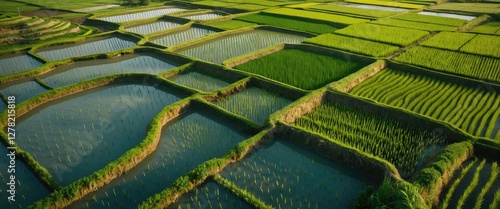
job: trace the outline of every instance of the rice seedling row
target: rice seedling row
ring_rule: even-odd
[[[399,122],[387,117],[379,116],[373,113],[363,112],[357,109],[338,104],[330,103],[325,103],[316,108],[313,112],[307,114],[298,119],[293,125],[327,137],[332,140],[342,143],[378,157],[385,159],[394,164],[403,178],[408,178],[421,168],[425,164],[429,158],[442,149],[445,143],[445,139],[437,134],[414,126],[414,124],[408,124]]]
[[[210,208],[229,209],[233,208],[244,209],[250,209],[254,207],[245,202],[229,191],[212,180],[207,180],[207,181],[190,192],[180,197],[178,201],[168,207],[169,209],[192,208]]]
[[[35,109],[27,115],[23,115],[19,120],[16,126],[17,136],[17,143],[19,147],[31,154],[41,165],[45,167],[58,183],[64,186],[76,180],[86,176],[108,164],[139,143],[146,135],[146,128],[154,116],[165,106],[181,99],[179,95],[168,92],[171,90],[130,83],[123,83],[116,85],[96,88],[51,102]]]
[[[207,13],[209,14],[194,15],[181,17],[184,18],[192,20],[206,20],[216,18],[224,16],[216,13]]]
[[[214,102],[217,105],[229,111],[244,117],[258,124],[263,124],[268,117],[273,113],[282,108],[288,105],[293,102],[288,99],[281,96],[256,87],[251,87],[249,88]]]
[[[285,139],[277,138],[270,144],[266,144],[262,145],[239,162],[229,165],[221,172],[221,176],[257,197],[266,203],[276,208],[348,208],[358,194],[365,189],[366,185],[374,183],[370,178],[361,174],[352,168],[326,158],[303,147],[288,141]]]
[[[419,30],[432,31],[454,31],[458,28],[457,27],[444,25],[440,25],[428,23],[410,21],[397,19],[389,18],[384,18],[371,22],[371,23],[383,25],[393,26],[397,27],[415,29]]]
[[[84,208],[87,204],[89,208],[134,208],[149,197],[162,191],[169,186],[178,178],[193,169],[198,165],[213,158],[222,156],[238,143],[248,137],[246,134],[237,131],[236,127],[213,116],[196,111],[197,112],[189,112],[170,122],[163,127],[161,137],[156,151],[133,169],[127,173],[114,180],[96,192],[88,195],[71,206],[73,208]]]
[[[37,54],[46,59],[51,61],[67,59],[73,57],[77,57],[94,54],[111,52],[129,48],[136,45],[134,42],[123,39],[116,37],[112,37],[101,40],[92,41],[81,44],[75,44],[58,47],[49,47],[37,52]]]
[[[127,31],[140,34],[148,34],[165,30],[175,28],[183,25],[178,23],[173,22],[163,21],[160,21],[151,23],[148,24],[131,27],[125,28],[125,31]]]
[[[381,18],[398,14],[397,12],[381,10],[364,8],[360,8],[354,7],[347,5],[321,4],[322,5],[317,5],[310,7],[307,8],[309,9],[313,9],[321,11],[325,11],[338,13],[345,14],[356,15],[361,17],[374,18]]]
[[[81,82],[82,81],[108,75],[126,73],[141,73],[158,74],[179,66],[181,64],[171,60],[158,58],[153,56],[143,55],[137,55],[132,55],[121,56],[119,58],[100,60],[82,61],[74,64],[61,67],[60,68],[45,75],[41,76],[41,79],[50,86],[54,88],[61,87]]]
[[[499,82],[500,80],[500,73],[497,72],[500,68],[500,59],[464,53],[445,50],[426,47],[418,46],[404,52],[395,58],[394,60],[441,71],[481,79]]]
[[[319,36],[312,38],[306,40],[305,43],[309,43],[322,46],[334,48],[360,54],[376,57],[386,57],[392,54],[397,51],[399,47],[387,44],[370,41],[351,37],[333,34],[324,34]]]
[[[227,21],[223,21],[213,22],[208,24],[209,26],[218,28],[226,30],[232,30],[241,28],[245,27],[254,26],[257,24],[242,21],[238,20],[225,20]]]
[[[179,50],[178,53],[211,62],[218,64],[222,63],[225,60],[255,51],[281,43],[297,43],[306,39],[305,37],[297,35],[279,32],[257,29],[251,31],[233,35],[226,36],[184,49]],[[215,50],[218,53],[214,53]]]
[[[47,90],[34,80],[27,80],[29,81],[25,81],[17,82],[13,84],[9,84],[9,86],[0,86],[0,93],[6,96],[15,96],[16,98],[16,103],[19,103],[18,104],[35,96],[46,91],[48,91]]]
[[[471,16],[463,15],[448,13],[439,13],[435,12],[421,11],[423,12],[418,12],[419,15],[426,15],[431,16],[448,18],[455,19],[459,19],[467,21],[470,21],[476,18],[475,16]],[[440,19],[444,21],[439,21],[443,23],[444,23],[448,21],[451,21],[450,19]],[[461,24],[457,21],[456,21],[455,25],[460,26]],[[432,21],[436,21],[437,19],[435,20],[429,20]],[[449,22],[447,23],[450,24]]]
[[[180,32],[177,32],[163,36],[155,37],[152,40],[152,42],[158,44],[165,46],[171,46],[184,42],[198,38],[205,36],[209,34],[215,33],[215,31],[207,29],[194,27],[192,27],[188,29]]]
[[[440,32],[427,40],[421,43],[420,45],[444,49],[453,50],[457,50],[476,36],[475,34],[466,33],[450,32]]]
[[[3,144],[0,147],[0,155],[4,157],[4,160],[0,161],[0,165],[4,168],[0,172],[0,180],[3,185],[1,191],[2,197],[0,200],[1,207],[6,209],[25,208],[30,204],[48,195],[50,191],[41,183],[24,162],[18,159],[15,159],[14,168],[8,166],[12,165],[10,155],[12,150],[8,150]],[[11,184],[16,188],[12,189],[15,193],[14,201],[9,200],[8,197],[11,196]],[[15,175],[15,179],[11,181],[11,175]]]
[[[406,46],[416,42],[429,34],[429,32],[420,30],[400,28],[396,27],[385,26],[366,23],[368,24],[357,24],[346,27],[346,28],[335,31],[335,33],[347,36],[371,40],[379,42],[391,44],[401,46]]]
[[[442,197],[441,208],[445,209],[448,208],[475,208],[473,209],[490,208],[498,199],[494,194],[500,190],[500,183],[498,176],[500,169],[498,166],[497,162],[488,162],[485,160],[474,159],[466,163],[467,164],[459,173],[457,172],[456,176],[452,181],[451,185],[443,192]]]
[[[309,51],[297,49],[286,49],[280,51],[243,64],[236,67],[238,69],[261,75],[300,88],[310,90],[319,88],[324,86],[327,84],[340,79],[362,68],[365,64],[345,59],[345,58]]]
[[[11,74],[23,72],[39,67],[43,65],[43,63],[42,63],[36,59],[28,55],[16,55],[14,56],[4,56],[0,57],[0,76],[5,76]]]
[[[266,10],[265,13],[295,17],[324,21],[347,25],[368,22],[368,20],[366,19],[349,17],[340,15],[336,15],[332,14],[317,12],[302,10],[287,8],[277,8],[279,9]]]
[[[129,14],[111,16],[107,17],[97,18],[97,19],[110,22],[116,22],[118,23],[131,21],[145,19],[162,16],[165,15],[176,12],[185,11],[185,9],[177,8],[163,8],[165,9],[160,9],[141,12]]]
[[[404,3],[387,1],[375,0],[348,0],[345,2],[354,3],[365,4],[383,6],[394,7],[410,9],[420,9],[425,7],[423,5],[419,5]]]
[[[473,28],[468,32],[487,34],[495,34],[500,35],[500,21],[493,21],[486,23]]]
[[[385,104],[399,107],[449,123],[473,135],[494,138],[496,134],[495,129],[500,112],[495,109],[490,107],[498,107],[500,100],[500,95],[495,92],[490,92],[485,89],[456,84],[429,77],[406,72],[389,69],[384,69],[376,75],[352,89],[350,93],[359,96],[372,99]]]
[[[458,27],[462,25],[467,22],[467,20],[452,18],[446,17],[432,16],[428,15],[411,13],[406,13],[408,14],[399,15],[391,18],[413,22],[418,22],[434,24],[439,25],[443,25],[447,26]]]
[[[182,85],[202,91],[207,92],[211,92],[220,89],[229,85],[229,83],[223,80],[203,74],[204,73],[194,72],[189,72],[185,74],[183,74],[175,75],[168,78],[168,79],[173,81],[178,84]]]
[[[319,34],[328,33],[334,32],[337,28],[327,24],[323,23],[317,23],[296,18],[292,18],[283,16],[272,15],[263,13],[257,13],[259,14],[254,14],[238,17],[234,19],[239,20],[256,23],[262,25],[268,25],[296,30],[315,33]]]
[[[491,56],[493,57],[500,58],[500,38],[499,36],[485,35],[481,35],[481,34],[476,36],[471,40],[459,49],[461,50],[459,51],[466,52],[481,55]]]

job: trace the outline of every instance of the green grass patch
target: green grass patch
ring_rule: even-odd
[[[226,30],[232,30],[241,28],[245,27],[254,26],[257,24],[236,20],[225,20],[227,21],[214,22],[207,24],[210,26]]]
[[[391,45],[350,37],[340,35],[330,34],[325,34],[312,38],[308,39],[304,42],[317,45],[339,49],[355,53],[377,57],[384,57],[388,56],[397,51],[399,47]]]
[[[240,20],[256,23],[263,25],[268,25],[286,28],[302,31],[315,33],[317,34],[321,34],[334,32],[337,28],[327,24],[301,20],[300,19],[280,16],[265,14],[264,12],[259,14],[255,14],[244,16],[242,16],[235,19]]]
[[[318,20],[330,22],[347,25],[359,23],[368,22],[368,20],[359,18],[356,18],[339,15],[330,14],[310,11],[286,8],[280,8],[278,9],[268,10],[264,12],[266,13],[290,16],[294,17],[298,17],[316,20]]]
[[[278,81],[304,89],[309,90],[320,88],[331,82],[336,81],[350,74],[363,67],[363,64],[348,60],[344,58],[332,56],[315,52],[297,49],[286,49],[243,64],[236,67],[237,68],[249,72],[261,75]]]
[[[334,33],[365,39],[391,44],[402,46],[409,45],[421,39],[429,34],[429,32],[420,30],[400,28],[387,26],[383,26],[374,24],[356,24],[347,27],[343,29],[338,30]]]

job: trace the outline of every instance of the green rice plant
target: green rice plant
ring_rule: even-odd
[[[484,197],[489,190],[490,190],[497,179],[500,170],[498,167],[498,166],[497,162],[494,162],[491,167],[491,171],[490,176],[487,182],[483,188],[481,190],[478,196],[477,197],[474,207],[474,209],[480,209],[484,201]]]
[[[360,54],[372,56],[377,57],[384,57],[388,56],[397,51],[399,47],[387,44],[369,41],[356,38],[339,35],[331,34],[324,34],[319,36],[312,38],[306,40],[305,43],[309,43],[322,46],[334,48]]]
[[[206,6],[217,7],[228,7],[236,4],[236,3],[216,1],[210,0],[205,0],[203,1],[199,1],[193,2],[190,4]]]
[[[394,60],[441,71],[475,78],[499,82],[500,80],[500,74],[498,71],[500,68],[500,59],[464,53],[419,46],[404,52],[395,58]]]
[[[462,25],[468,21],[466,20],[453,18],[445,17],[433,16],[429,15],[425,15],[413,13],[406,13],[408,14],[399,15],[391,18],[405,20],[413,22],[418,22],[435,24],[440,25],[453,26],[458,27]]]
[[[253,4],[236,4],[238,5],[233,5],[229,6],[229,8],[238,9],[244,10],[251,11],[263,10],[269,8],[268,6],[259,5]]]
[[[348,36],[380,42],[396,45],[403,46],[407,46],[430,34],[426,31],[417,30],[413,29],[408,29],[372,24],[366,23],[368,24],[358,24],[352,25],[342,29],[336,31],[335,33],[343,35]]]
[[[259,14],[254,14],[243,16],[237,17],[236,20],[239,20],[256,23],[262,25],[268,25],[291,29],[319,34],[329,33],[334,32],[337,28],[327,24],[323,23],[316,22],[312,22],[309,20],[304,19],[295,17],[296,18],[284,16],[274,15],[263,13],[257,13]]]
[[[478,159],[474,159],[474,161],[473,161],[466,166],[466,167],[462,169],[460,174],[459,174],[458,178],[456,178],[452,185],[449,188],[444,199],[441,204],[441,208],[444,209],[448,208],[451,198],[454,193],[456,189],[460,183],[464,178],[471,168],[476,164],[477,160]]]
[[[310,90],[322,87],[331,82],[336,81],[354,72],[362,67],[363,63],[348,60],[344,58],[319,53],[315,52],[297,49],[286,49],[280,51],[243,64],[236,67],[238,69],[249,72],[254,73],[291,85],[304,89]]]
[[[246,27],[254,26],[257,24],[236,20],[225,20],[227,21],[212,22],[208,24],[209,26],[218,28],[226,30],[232,30],[241,28]]]
[[[475,34],[466,33],[450,32],[441,32],[426,40],[419,45],[451,50],[457,51],[455,50],[457,50],[476,36]]]
[[[420,9],[425,7],[422,5],[411,4],[405,3],[396,2],[390,1],[372,0],[348,0],[345,2],[354,3],[364,4],[375,5],[385,6],[394,7],[404,8],[413,9]]]
[[[477,167],[472,180],[469,184],[465,191],[463,192],[461,197],[460,198],[457,203],[457,209],[461,209],[463,206],[465,202],[477,185],[479,180],[481,170],[483,169],[486,162],[486,160],[483,160],[478,167]]]
[[[402,177],[407,178],[417,171],[427,161],[429,157],[438,152],[442,147],[445,142],[444,138],[435,133],[416,127],[412,124],[401,123],[386,116],[380,116],[376,114],[364,112],[360,110],[342,105],[328,102],[321,105],[311,112],[299,118],[293,125],[324,136],[330,139],[347,145],[378,157],[383,158],[394,164],[399,171]]]
[[[415,29],[419,30],[432,31],[454,31],[458,28],[457,27],[427,23],[415,22],[390,18],[384,18],[371,22],[371,23],[383,25],[393,26],[398,27]]]
[[[265,13],[281,15],[296,17],[299,17],[309,19],[318,20],[348,25],[353,24],[365,22],[368,22],[368,20],[359,18],[356,18],[339,15],[330,14],[310,11],[294,9],[286,8],[277,8],[279,9],[266,10]]]
[[[500,58],[500,49],[499,51],[500,43],[500,37],[498,36],[486,35],[477,35],[471,40],[459,49],[461,50],[459,51],[466,52],[481,55],[491,56],[496,58]]]
[[[373,18],[381,18],[398,14],[398,12],[386,11],[383,10],[369,9],[350,7],[341,5],[327,4],[323,4],[319,5],[315,5],[307,8],[310,9],[321,10],[325,11],[338,13],[342,14],[346,14],[355,15],[363,17],[363,16]]]
[[[500,189],[497,189],[497,191],[495,193],[493,202],[489,205],[489,209],[494,209],[498,208],[499,205],[500,207]]]
[[[268,117],[273,113],[282,108],[288,105],[292,102],[288,99],[281,96],[259,88],[251,87],[235,94],[229,96],[220,100],[215,101],[214,103],[219,106],[229,111],[250,119],[250,120],[259,124],[263,124]]]
[[[487,34],[494,34],[500,31],[500,21],[493,21],[486,23],[473,28],[468,32]]]

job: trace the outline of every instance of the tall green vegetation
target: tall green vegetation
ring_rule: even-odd
[[[419,193],[418,188],[407,182],[401,182],[391,183],[391,180],[385,179],[376,191],[373,187],[369,187],[367,190],[360,194],[354,205],[350,208],[357,209],[368,209],[391,208],[405,208],[422,209],[427,208],[420,194]]]
[[[445,142],[444,138],[436,133],[416,127],[412,124],[402,123],[390,118],[372,113],[364,112],[358,109],[334,103],[325,103],[316,108],[315,110],[299,118],[293,125],[324,136],[332,140],[340,142],[365,152],[385,159],[394,164],[399,171],[402,177],[409,177],[422,166],[431,156],[439,151]]]
[[[324,23],[307,21],[303,19],[299,18],[293,18],[284,16],[267,14],[265,13],[259,13],[257,14],[253,14],[245,16],[237,17],[236,20],[239,20],[256,23],[263,25],[268,25],[291,29],[319,34],[329,33],[334,32],[337,28],[330,25]]]
[[[265,13],[281,15],[289,16],[294,17],[298,17],[316,20],[331,22],[341,24],[345,24],[347,25],[359,23],[368,22],[368,20],[366,19],[356,18],[339,15],[317,12],[302,10],[286,8],[277,8],[279,9],[267,10],[266,9]]]
[[[461,47],[477,35],[468,33],[448,32],[441,32],[436,35],[433,36],[427,40],[421,43],[422,46],[426,46],[439,48],[443,49],[456,50],[460,49]]]
[[[405,20],[414,22],[433,23],[431,24],[443,25],[459,27],[460,26],[467,22],[466,20],[454,18],[426,15],[412,13],[409,13],[405,14],[392,17],[395,19]]]
[[[376,75],[352,89],[350,93],[359,96],[367,98],[393,106],[399,107],[449,123],[473,135],[494,138],[496,133],[494,128],[497,124],[497,119],[500,115],[500,110],[487,107],[497,107],[500,102],[500,94],[494,91],[491,92],[486,89],[474,86],[462,85],[426,76],[403,71],[388,69],[384,69]]]
[[[500,82],[500,75],[499,71],[500,67],[500,59],[464,53],[445,50],[419,46],[418,46],[404,52],[395,58],[395,60],[415,65],[433,69],[445,72],[457,74],[475,78],[493,81]]]
[[[416,22],[412,21],[402,20],[390,18],[384,18],[376,20],[372,23],[376,24],[385,25],[399,27],[404,28],[408,28],[421,30],[432,31],[454,31],[458,28],[456,27],[443,25],[439,25],[430,23]]]
[[[352,25],[342,29],[336,31],[335,33],[343,35],[348,36],[376,41],[400,46],[404,46],[409,45],[421,39],[429,34],[429,32],[425,31],[387,26],[365,23],[367,24],[358,24]]]
[[[322,87],[329,83],[340,79],[362,68],[363,64],[343,58],[319,53],[315,52],[297,49],[287,49],[267,55],[258,59],[250,61],[236,67],[238,69],[257,74],[304,89],[310,90]]]
[[[325,34],[312,38],[308,39],[304,42],[317,45],[334,48],[360,54],[372,56],[377,57],[384,57],[388,56],[397,51],[399,47],[387,44],[380,43],[361,39],[339,35],[331,34]]]

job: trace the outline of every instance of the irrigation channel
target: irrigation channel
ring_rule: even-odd
[[[272,31],[268,30],[258,29],[233,35],[230,35],[212,40],[177,51],[182,54],[218,64],[222,63],[225,60],[232,58],[268,47],[281,43],[297,43],[305,40],[307,37],[292,34]]]
[[[134,83],[122,83],[113,85],[96,88],[47,103],[20,117],[16,129],[18,136],[17,142],[20,148],[30,153],[40,164],[46,168],[58,183],[64,186],[76,180],[89,175],[95,171],[102,168],[138,144],[146,135],[146,126],[162,108],[181,99],[184,96],[167,89],[161,89],[150,86]]]
[[[193,169],[198,165],[206,161],[216,157],[221,157],[239,142],[250,136],[239,131],[235,126],[223,121],[214,115],[203,113],[205,111],[195,110],[183,114],[179,117],[170,121],[163,127],[160,141],[156,150],[151,155],[130,171],[97,191],[88,195],[70,206],[70,208],[83,208],[87,207],[94,208],[132,208],[139,204],[147,198],[163,190],[173,183],[175,179]]]
[[[342,164],[335,162],[301,146],[284,139],[276,138],[272,143],[264,145],[253,152],[237,163],[229,165],[221,172],[221,176],[234,183],[239,187],[244,189],[276,208],[348,208],[360,192],[364,190],[367,184],[376,184],[369,177],[352,168]]]

